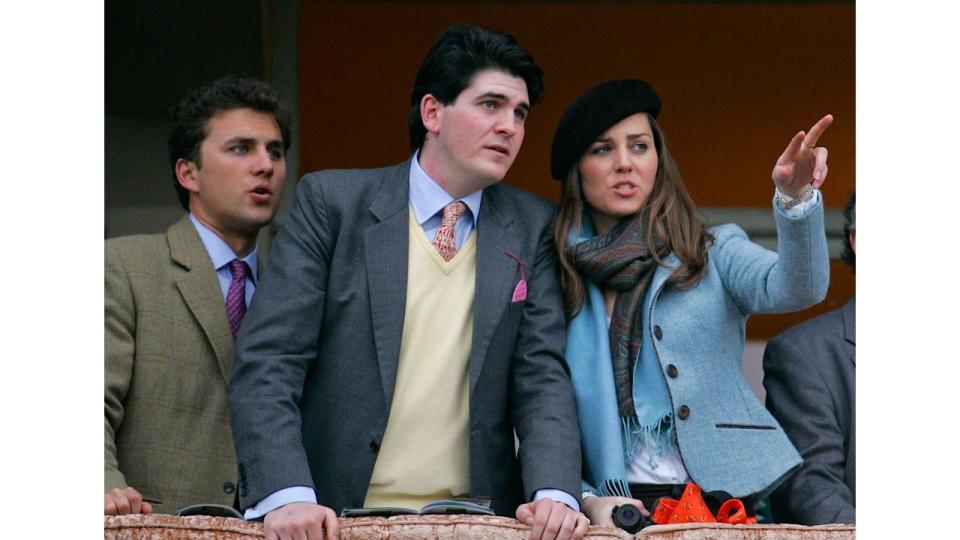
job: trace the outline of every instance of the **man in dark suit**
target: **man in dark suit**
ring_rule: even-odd
[[[767,394],[766,403],[804,459],[802,466],[771,495],[772,508],[776,521],[810,525],[834,523],[855,523],[855,440],[855,296],[841,307],[787,330],[769,341],[764,356],[764,384]],[[855,193],[845,206],[845,247],[842,258],[855,272]]]
[[[500,184],[522,145],[525,117],[542,92],[542,71],[511,36],[478,27],[450,27],[439,36],[419,69],[412,96],[409,126],[414,154],[407,162],[381,169],[324,171],[303,177],[291,215],[272,247],[268,272],[242,328],[229,396],[240,471],[240,499],[249,520],[263,516],[267,538],[337,537],[336,513],[345,507],[418,505],[435,498],[466,496],[490,498],[494,510],[532,525],[531,538],[582,538],[589,522],[579,513],[580,447],[571,385],[563,356],[564,317],[551,234],[555,208],[534,195]],[[518,457],[514,449],[514,428],[520,443]]]
[[[148,513],[174,513],[178,508],[197,503],[235,504],[237,478],[227,406],[227,385],[233,363],[235,330],[257,283],[259,261],[256,240],[259,229],[271,222],[277,210],[285,175],[285,153],[291,142],[288,122],[277,94],[262,81],[230,77],[193,91],[177,105],[168,150],[179,200],[187,213],[163,234],[129,236],[105,241],[105,382],[105,514]]]

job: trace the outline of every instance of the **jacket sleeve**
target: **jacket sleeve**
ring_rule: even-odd
[[[778,235],[778,248],[776,254],[750,241],[740,227],[733,225],[722,226],[715,229],[715,244],[710,252],[724,286],[743,314],[762,313],[781,313],[801,310],[822,301],[825,297],[829,283],[829,257],[824,227],[822,196],[818,195],[819,201],[797,218],[790,217],[774,202],[774,214]]]
[[[525,495],[529,501],[539,489],[558,489],[570,494],[579,502],[581,497],[581,463],[580,438],[569,370],[562,353],[565,340],[565,319],[557,272],[557,264],[550,226],[546,226],[541,233],[532,271],[528,271],[528,292],[515,346],[513,366],[511,373],[511,398],[513,419],[520,442],[519,452]]]
[[[855,509],[853,495],[844,480],[845,462],[844,435],[837,419],[836,402],[833,398],[815,360],[816,351],[805,342],[779,336],[768,342],[763,359],[767,407],[781,425],[804,459],[803,465],[775,491],[771,498],[778,519],[786,519],[808,525],[832,523],[855,523]],[[810,336],[809,340],[816,340],[817,336]]]
[[[134,303],[127,276],[119,256],[111,243],[107,242],[105,246],[105,282],[104,299],[105,311],[104,316],[105,330],[104,391],[105,433],[104,491],[127,486],[123,473],[119,469],[115,439],[115,434],[122,423],[124,416],[124,400],[130,385],[134,361],[136,320]]]
[[[308,175],[299,184],[294,207],[272,246],[267,267],[238,335],[234,365],[229,390],[232,431],[238,459],[241,508],[247,508],[280,489],[293,486],[314,487],[306,452],[301,439],[301,415],[299,406],[307,371],[315,359],[325,304],[328,266],[333,246],[320,186]]]

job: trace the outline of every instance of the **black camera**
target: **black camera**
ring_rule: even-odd
[[[616,526],[624,530],[629,533],[635,533],[640,530],[648,524],[637,506],[630,504],[624,504],[613,507],[612,518]]]

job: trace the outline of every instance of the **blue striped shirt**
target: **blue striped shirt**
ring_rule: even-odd
[[[232,274],[229,265],[232,260],[239,258],[247,263],[251,271],[247,274],[245,288],[245,303],[249,306],[256,287],[258,271],[257,262],[257,247],[244,257],[238,257],[222,238],[202,224],[191,212],[189,216],[215,268],[223,297],[225,301],[232,278]]]

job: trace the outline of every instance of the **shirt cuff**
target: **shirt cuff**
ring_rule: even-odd
[[[534,501],[537,501],[546,498],[565,504],[576,512],[580,512],[580,506],[575,497],[562,490],[554,489],[540,489],[535,492],[534,497]]]
[[[783,209],[778,202],[775,203],[778,209],[784,213],[787,217],[796,219],[805,215],[808,210],[816,205],[821,200],[821,193],[819,189],[813,189],[813,196],[808,200],[800,203],[788,209]],[[780,195],[782,197],[788,202],[793,200],[793,198],[781,192]]]
[[[295,486],[282,489],[275,492],[261,500],[255,505],[245,510],[244,515],[244,519],[249,520],[257,519],[280,507],[290,503],[299,502],[317,503],[315,492],[312,488],[304,486]]]

